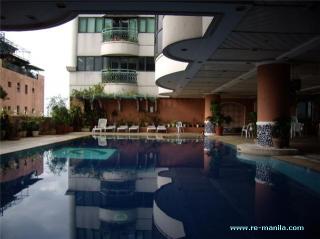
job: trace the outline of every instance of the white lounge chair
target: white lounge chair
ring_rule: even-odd
[[[117,128],[117,132],[122,131],[126,132],[127,130],[128,132],[128,125],[121,125]]]
[[[161,131],[165,131],[167,134],[167,129],[164,125],[161,125],[157,126],[157,132]]]
[[[92,133],[94,133],[98,131],[101,133],[103,130],[106,130],[107,123],[107,119],[102,118],[98,120],[98,125],[94,126],[93,130],[92,128]]]
[[[157,127],[156,129],[155,125],[151,125],[147,127],[147,132],[152,131],[157,131]]]
[[[177,133],[180,133],[184,131],[184,129],[183,125],[181,121],[177,121],[179,122],[176,122]]]
[[[116,126],[114,125],[110,125],[106,127],[105,130],[106,131],[111,131],[115,132],[116,128]]]
[[[134,131],[139,132],[139,125],[131,125],[133,126],[129,127],[129,132]]]

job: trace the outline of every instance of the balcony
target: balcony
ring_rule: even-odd
[[[138,33],[136,29],[132,29],[120,27],[116,27],[112,28],[105,29],[102,31],[103,41],[103,42],[116,41],[127,41],[135,43],[139,42],[138,41]]]
[[[139,53],[138,36],[138,32],[136,29],[132,29],[120,27],[113,27],[115,28],[110,28],[102,30],[102,36],[101,55],[132,55],[137,56]]]
[[[118,84],[116,83],[133,84],[137,84],[137,74],[135,70],[121,69],[110,69],[106,70],[102,70],[102,82],[105,83],[111,83]]]

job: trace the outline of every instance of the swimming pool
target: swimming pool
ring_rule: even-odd
[[[68,238],[72,239],[91,238],[217,238],[320,238],[320,174],[314,171],[269,158],[261,158],[237,154],[235,148],[217,141],[194,139],[168,138],[164,139],[150,138],[108,137],[83,138],[60,144],[5,155],[1,156],[1,238]],[[275,226],[297,226],[294,231],[285,231]],[[262,230],[261,226],[268,226],[269,230]]]

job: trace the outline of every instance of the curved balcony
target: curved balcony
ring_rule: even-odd
[[[116,27],[112,28],[104,29],[102,32],[103,42],[116,41],[126,41],[136,43],[138,42],[138,33],[136,29],[132,29],[120,27]]]
[[[102,36],[101,55],[138,55],[139,53],[138,38],[138,31],[135,29],[133,29],[117,27],[118,28],[112,28],[104,29],[102,32]]]
[[[135,70],[121,69],[108,69],[106,70],[102,70],[102,82],[107,84],[106,85],[103,92],[111,94],[124,93],[136,93],[137,91],[137,74]]]
[[[106,69],[102,70],[102,82],[105,83],[118,83],[133,84],[137,84],[137,74],[135,70],[123,69]]]

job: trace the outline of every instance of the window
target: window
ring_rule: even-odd
[[[24,114],[27,115],[27,111],[28,109],[25,105],[24,110]]]
[[[85,57],[78,57],[77,60],[77,67],[78,71],[85,71]]]
[[[25,94],[28,94],[28,85],[25,85]]]
[[[86,71],[93,71],[94,69],[94,57],[86,57],[85,68]]]
[[[8,87],[11,87],[11,83],[12,82],[8,81]]]
[[[147,21],[147,32],[149,33],[153,33],[155,30],[155,23],[154,18],[148,18]]]
[[[10,112],[11,110],[11,106],[7,106],[8,111]]]
[[[142,33],[146,32],[146,25],[147,23],[145,18],[140,18],[139,21],[139,32],[143,32]]]
[[[94,57],[94,70],[97,71],[101,71],[102,67],[102,58],[100,57]]]
[[[136,70],[137,68],[137,58],[131,57],[132,58],[128,58],[128,69],[132,70]]]
[[[19,115],[20,113],[20,106],[17,106],[16,109],[16,114]]]
[[[104,28],[107,29],[111,29],[112,27],[112,19],[106,18],[104,20]]]
[[[154,71],[155,69],[154,58],[152,57],[146,57],[146,71]]]
[[[96,18],[96,27],[95,32],[99,32],[98,33],[102,32],[103,28],[103,18]]]
[[[87,30],[87,18],[79,18],[79,22],[78,31],[80,33],[85,33]]]
[[[141,71],[145,71],[145,57],[139,57],[139,63],[138,70]]]
[[[87,27],[87,32],[90,33],[94,33],[95,31],[95,18],[88,18]]]
[[[32,93],[35,93],[35,89],[33,87],[32,89]]]
[[[35,112],[35,109],[33,107],[32,109],[32,114],[36,113]]]
[[[20,92],[20,83],[17,83],[17,91]]]

